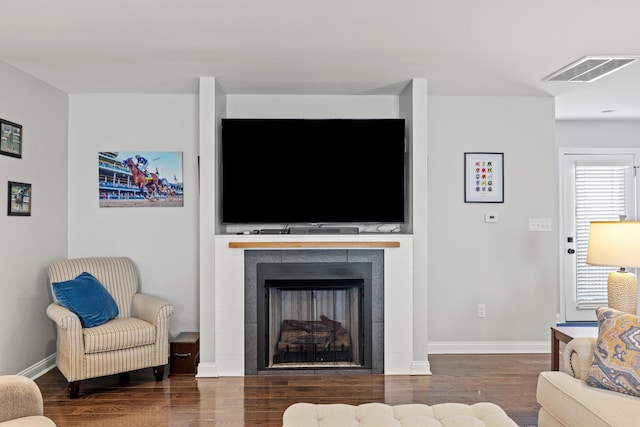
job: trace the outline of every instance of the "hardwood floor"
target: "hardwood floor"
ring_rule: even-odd
[[[295,402],[360,404],[370,402],[382,402],[390,404],[421,403],[432,405],[447,402],[472,403],[486,401],[500,405],[515,422],[522,426],[536,425],[539,406],[535,398],[536,383],[539,372],[549,370],[550,354],[512,354],[508,355],[430,355],[432,376],[338,375],[266,375],[241,377],[197,378],[190,376],[168,376],[161,382],[155,382],[151,369],[132,372],[128,383],[121,384],[117,375],[82,382],[79,397],[73,400],[68,399],[67,382],[56,368],[36,380],[43,394],[45,415],[51,418],[59,426],[231,426],[252,425],[281,426],[283,410]]]

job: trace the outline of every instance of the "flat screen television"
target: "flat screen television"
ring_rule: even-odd
[[[405,222],[405,184],[406,180],[405,119],[222,119],[221,142],[221,190],[222,222],[226,224],[252,224],[401,223]]]

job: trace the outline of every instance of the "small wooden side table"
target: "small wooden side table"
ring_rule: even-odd
[[[197,368],[199,361],[199,342],[200,338],[198,332],[181,332],[170,344],[170,375],[179,374],[196,374]]]
[[[566,343],[570,342],[573,338],[582,337],[597,337],[598,329],[596,326],[551,326],[551,370],[558,371],[560,366],[560,342]]]

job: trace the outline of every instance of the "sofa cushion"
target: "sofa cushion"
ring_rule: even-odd
[[[78,315],[83,328],[88,328],[98,326],[118,316],[118,308],[113,298],[97,279],[89,273],[83,272],[74,279],[62,282],[56,282],[52,283],[52,287],[55,297],[61,305]]]
[[[409,404],[393,406],[381,403],[369,403],[356,406],[344,404],[323,404],[297,403],[288,407],[283,414],[283,427],[354,427],[358,426],[375,427],[418,427],[518,427],[498,405],[486,402],[482,402],[471,405],[454,403],[437,404],[432,406],[421,404]]]
[[[582,380],[574,378],[563,372],[553,371],[551,372],[542,372],[539,376],[536,395],[538,403],[552,416],[565,426],[615,427],[627,427],[631,425],[629,420],[640,420],[640,398],[589,386]]]
[[[588,385],[640,397],[640,318],[634,315],[626,313],[610,308],[600,308],[596,309],[599,330],[593,362],[589,368],[586,380]]]
[[[85,347],[85,353],[87,354],[118,350],[136,347],[155,343],[156,333],[156,328],[152,324],[137,318],[130,317],[128,318],[120,318],[114,319],[96,327],[90,328],[86,328],[82,330]]]

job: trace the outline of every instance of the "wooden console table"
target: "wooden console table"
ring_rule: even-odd
[[[560,366],[560,342],[567,343],[574,338],[581,337],[597,337],[598,332],[598,328],[595,326],[551,326],[551,370],[558,371]]]

